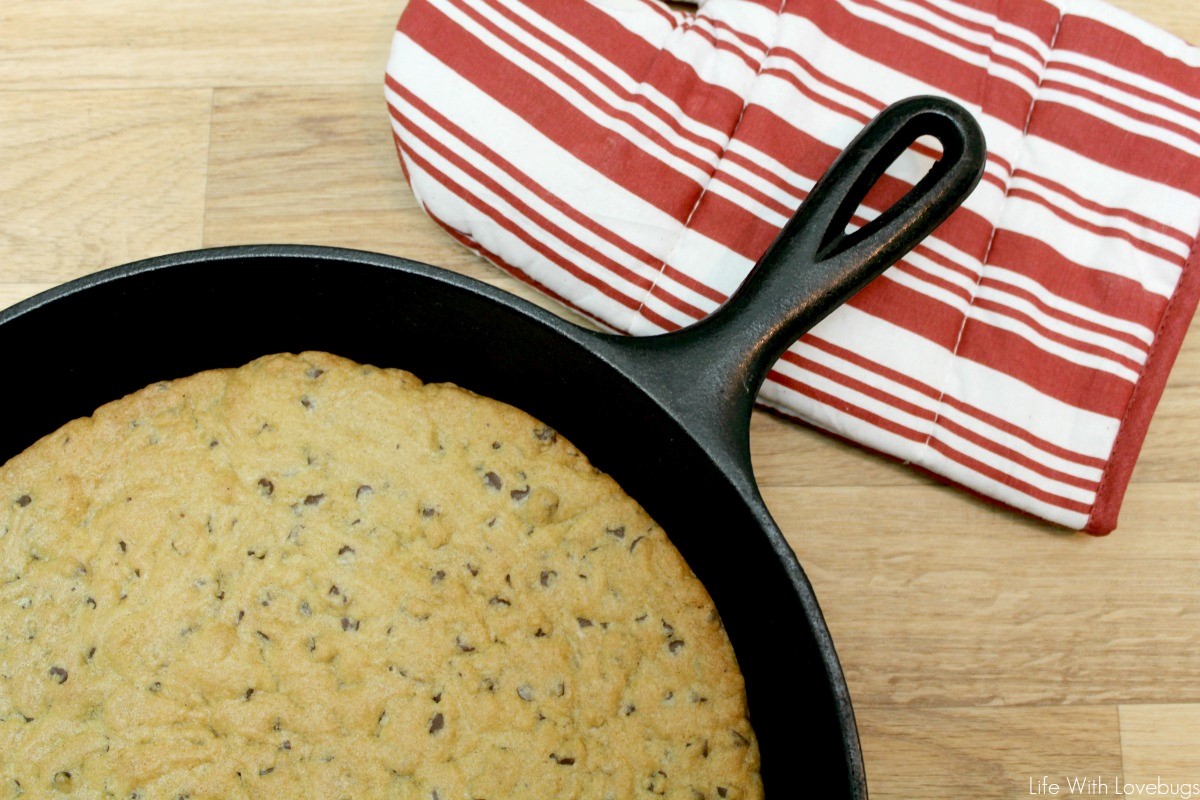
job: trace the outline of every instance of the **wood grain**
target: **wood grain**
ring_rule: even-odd
[[[1030,795],[1039,783],[1067,786],[1068,780],[1100,775],[1113,776],[1121,774],[1121,745],[1117,727],[1117,712],[1113,707],[900,709],[889,707],[861,706],[857,711],[872,797],[920,798],[924,800],[999,800]]]
[[[1171,798],[1194,798],[1200,796],[1200,730],[1200,705],[1122,705],[1119,711],[1123,758],[1123,774],[1125,781],[1134,784],[1154,783],[1157,792],[1159,781],[1167,785],[1168,791],[1159,795]]]
[[[5,213],[0,214],[0,260],[4,282],[62,281],[106,267],[168,251],[196,248],[201,244],[212,89],[183,90],[68,92],[0,92],[0,196],[5,197]]]
[[[814,583],[842,658],[858,712],[873,799],[1029,797],[1029,779],[1122,774],[1126,780],[1200,781],[1200,399],[1200,322],[1193,322],[1135,470],[1117,533],[1095,540],[996,507],[904,466],[762,411],[751,422],[754,464],[765,498]],[[406,256],[469,274],[575,317],[452,242],[419,208],[400,175],[382,97],[381,76],[401,0],[300,0],[273,2],[109,0],[101,4],[8,0],[0,18],[0,308],[69,278],[138,258],[205,245],[288,242],[345,246]],[[1119,0],[1119,5],[1185,37],[1200,41],[1200,6],[1193,0]]]

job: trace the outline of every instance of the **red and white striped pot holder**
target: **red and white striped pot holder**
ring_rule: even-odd
[[[759,399],[789,415],[935,473],[977,493],[1060,524],[1094,533],[1110,532],[1149,421],[1200,294],[1196,250],[1200,219],[1200,52],[1149,24],[1095,0],[709,0],[687,14],[651,0],[410,0],[396,31],[385,87],[399,156],[419,202],[450,235],[498,265],[616,330],[645,335],[681,327],[712,311],[733,291],[841,148],[887,103],[930,92],[953,98],[976,113],[989,140],[988,170],[979,188],[936,234],[791,349],[773,371]],[[869,196],[859,221],[894,203],[930,166],[930,156],[910,149]]]

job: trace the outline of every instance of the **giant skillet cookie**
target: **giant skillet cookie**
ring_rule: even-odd
[[[710,598],[661,530],[630,497],[562,438],[521,411],[450,385],[425,385],[407,372],[371,368],[323,353],[268,356],[243,367],[156,384],[68,424],[0,468],[0,797],[225,798],[243,797],[468,799],[669,797],[684,800],[762,797],[758,752],[733,651]]]

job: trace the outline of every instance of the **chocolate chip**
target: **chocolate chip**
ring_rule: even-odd
[[[96,602],[93,597],[86,597],[85,603],[94,609],[98,606]]]
[[[550,758],[560,765],[570,766],[575,764],[575,758],[571,757],[560,757],[553,753],[551,753]]]
[[[118,544],[121,551],[123,553],[127,552],[127,545],[125,541],[121,540]]]
[[[444,715],[440,712],[431,717],[429,732],[431,735],[436,733],[444,728]]]
[[[281,743],[280,748],[282,750],[291,750],[292,746],[290,740],[285,740]]]
[[[501,449],[502,444],[498,441],[494,441],[491,445],[492,449],[496,450]]]
[[[53,677],[57,679],[57,681],[60,685],[65,683],[68,678],[68,674],[67,670],[61,667],[56,666],[49,669],[49,674]]]
[[[260,630],[256,630],[256,634],[260,637],[265,641],[270,641],[270,636]]]
[[[486,482],[492,489],[499,490],[502,488],[503,482],[499,475],[495,472],[489,471],[484,476]]]
[[[348,631],[353,630],[355,631],[359,630],[360,625],[360,621],[346,617],[342,617],[340,623],[343,631]]]
[[[717,790],[719,797],[723,798],[727,798],[727,787],[718,787]]]
[[[625,536],[625,526],[617,526],[615,527],[606,528],[606,533],[610,534],[619,539],[623,539]]]
[[[548,635],[543,629],[539,627],[534,634],[535,638],[542,638]]]
[[[16,504],[21,507],[25,507],[29,505],[32,501],[31,495],[25,494],[16,499]]]
[[[310,616],[312,612],[309,603],[306,601],[301,601],[299,608],[300,613],[305,616]]]
[[[86,657],[87,660],[89,661],[94,657],[97,647],[91,647]]]
[[[369,485],[364,484],[359,486],[356,491],[356,499],[361,497],[365,494],[373,494],[374,491],[372,487]]]
[[[523,501],[530,493],[530,487],[527,486],[522,489],[511,490],[510,494],[511,498],[516,501]]]
[[[551,581],[558,576],[558,572],[551,570],[542,571],[540,575],[540,584],[544,587],[548,587]]]
[[[260,777],[265,776],[271,774],[274,770],[274,766],[260,769],[258,773]]]
[[[675,639],[669,642],[668,647],[669,651],[673,654],[677,653],[686,643],[682,640]]]
[[[252,697],[256,690],[253,688],[247,688],[244,695],[244,700],[249,701]]]
[[[628,716],[636,711],[636,706],[632,704],[627,704],[624,708],[624,715]]]
[[[541,441],[549,443],[553,443],[557,438],[556,432],[551,428],[547,426],[542,427],[534,430],[534,436]]]
[[[301,405],[307,409],[310,409],[314,406],[310,398],[304,395],[300,400]]]
[[[441,581],[445,578],[446,574],[444,570],[437,570],[433,575],[431,579],[431,583],[437,583]]]
[[[472,576],[472,577],[476,577],[479,572],[479,568],[471,563],[467,563],[466,567]]]
[[[592,627],[594,623],[592,620],[580,617],[576,619],[580,628],[585,628]]]
[[[476,648],[467,643],[461,636],[457,636],[455,641],[459,650],[463,652],[473,652]]]
[[[640,541],[641,541],[646,537],[640,536],[634,539],[629,548],[629,552],[632,553],[635,549]]]
[[[524,701],[529,702],[533,700],[533,689],[528,685],[522,685],[518,687],[517,692],[518,696]]]
[[[211,449],[216,447],[219,445],[219,441],[215,439],[212,439],[209,444],[209,448]]]
[[[162,687],[161,681],[155,681],[148,687],[148,691],[152,693],[157,693],[161,691]]]
[[[355,551],[350,545],[344,545],[339,549],[338,554],[340,556],[349,553],[354,555]]]
[[[303,501],[306,506],[316,506],[321,503],[325,496],[324,494],[307,495]]]
[[[508,600],[499,596],[493,596],[489,601],[489,605],[498,605],[511,606],[511,601]]]
[[[258,485],[260,488],[260,492],[265,496],[270,496],[273,494],[274,488],[273,482],[264,477],[258,481]]]
[[[707,758],[710,752],[709,742],[706,738],[703,742],[702,749],[701,748],[702,757]]]
[[[340,594],[339,586],[335,585],[331,585],[330,589],[328,590],[328,594],[332,596],[336,596]]]
[[[318,378],[326,372],[320,368],[312,367],[306,371],[306,376],[311,379],[314,379]]]
[[[737,731],[731,729],[730,732],[735,738],[735,743],[740,747],[749,747],[750,742],[747,738]]]
[[[420,510],[423,517],[428,518],[433,517],[437,512],[436,508],[430,507],[424,507]]]

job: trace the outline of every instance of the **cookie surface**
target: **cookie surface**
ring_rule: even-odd
[[[66,425],[0,468],[0,797],[227,798],[615,798],[761,798],[757,747],[734,654],[708,594],[660,529],[637,504],[558,435],[521,411],[450,385],[425,385],[408,373],[362,366],[324,353],[268,356],[243,367],[156,384]]]

